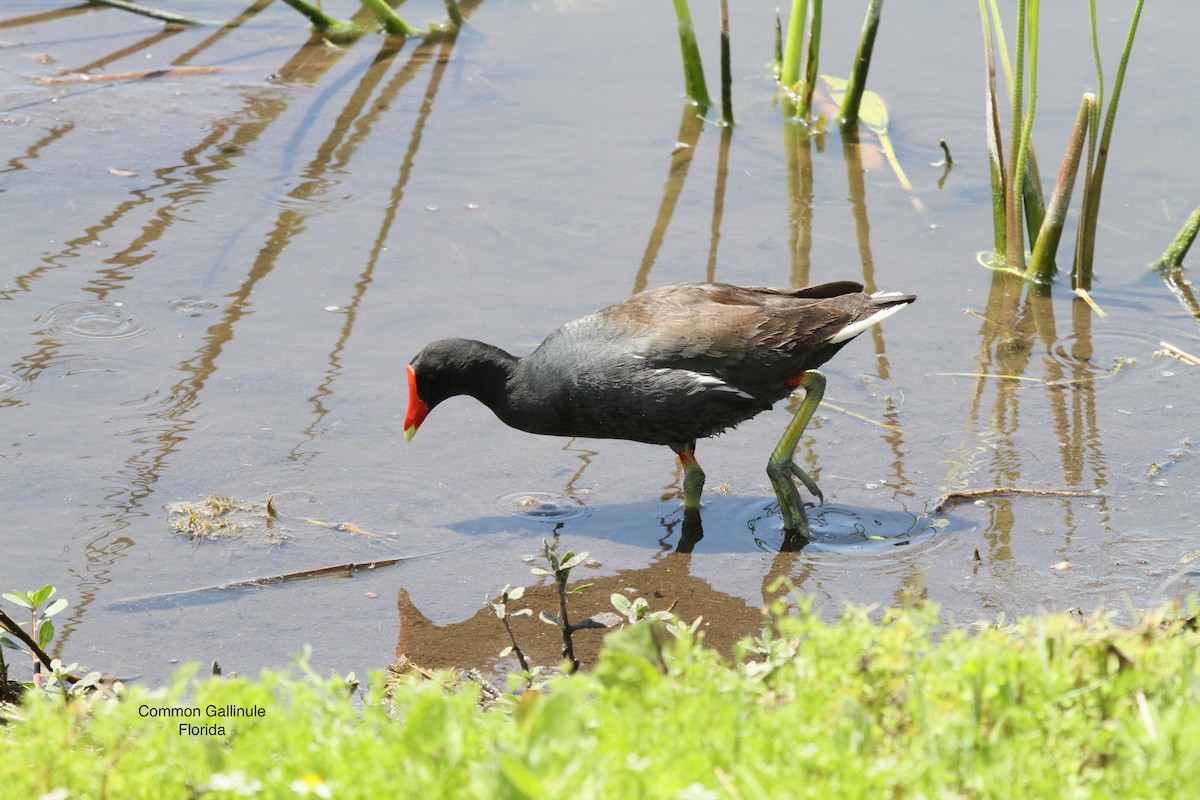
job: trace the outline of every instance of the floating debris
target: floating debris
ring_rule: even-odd
[[[278,517],[271,497],[264,503],[247,502],[214,493],[200,503],[180,502],[167,505],[166,510],[173,515],[170,525],[174,532],[188,535],[190,539],[214,540],[244,537],[249,534],[256,534],[266,543],[278,544],[286,538],[273,522]]]

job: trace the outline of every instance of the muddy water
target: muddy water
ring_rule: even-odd
[[[1162,340],[1200,352],[1188,290],[1146,272],[1199,200],[1200,163],[1189,155],[1200,112],[1183,89],[1200,81],[1191,38],[1200,10],[1181,4],[1147,10],[1129,71],[1104,191],[1095,298],[1108,317],[1092,315],[1060,281],[1044,298],[978,265],[992,238],[982,119],[981,41],[975,8],[887,9],[869,84],[890,105],[890,133],[914,191],[905,191],[869,135],[856,147],[833,132],[807,140],[780,123],[770,84],[771,8],[734,10],[734,131],[726,133],[685,106],[670,4],[480,2],[459,37],[419,45],[370,36],[335,46],[318,40],[284,4],[172,3],[172,10],[242,21],[236,28],[176,28],[118,11],[10,1],[0,13],[0,229],[0,504],[0,589],[55,585],[72,604],[59,621],[55,653],[109,673],[159,679],[188,659],[249,673],[312,647],[315,668],[366,671],[405,653],[419,663],[497,667],[504,632],[479,609],[506,584],[530,586],[529,605],[553,608],[544,580],[530,575],[545,538],[591,557],[575,574],[597,584],[578,603],[579,616],[605,609],[612,591],[636,594],[702,623],[722,648],[759,627],[759,609],[781,575],[829,615],[846,603],[935,602],[960,621],[1074,607],[1128,611],[1196,590],[1199,369],[1154,355]],[[845,349],[828,367],[829,391],[797,457],[821,484],[828,504],[812,514],[819,541],[797,553],[786,548],[764,464],[789,416],[782,406],[697,450],[709,478],[701,532],[682,527],[678,471],[666,447],[521,435],[465,397],[441,405],[410,444],[403,443],[404,365],[428,340],[456,334],[526,352],[558,325],[647,285],[708,278],[768,286],[848,278],[920,295],[920,302]],[[1094,86],[1085,19],[1066,8],[1047,8],[1036,134],[1046,175],[1053,173],[1082,92]],[[241,536],[206,542],[172,531],[173,507],[215,494],[276,508],[271,524],[249,512]],[[823,68],[846,73],[861,9],[827,9]],[[263,586],[205,590],[235,582],[376,561],[386,567]],[[1110,87],[1129,11],[1104,8],[1100,25]],[[716,76],[715,9],[693,5],[710,71]],[[557,651],[543,624],[517,630],[543,662]],[[947,491],[1009,490],[934,510]],[[411,20],[440,19],[443,5],[406,3]],[[949,174],[939,165],[943,138],[956,159]]]

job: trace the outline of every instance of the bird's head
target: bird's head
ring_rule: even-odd
[[[488,389],[503,384],[505,372],[496,369],[496,364],[512,362],[512,357],[497,348],[476,341],[463,339],[443,339],[429,344],[408,365],[409,402],[404,431],[406,441],[410,440],[432,409],[448,398],[458,395],[486,396]]]

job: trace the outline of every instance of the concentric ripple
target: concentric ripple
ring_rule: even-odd
[[[22,393],[28,390],[31,384],[28,380],[12,372],[6,371],[0,371],[0,397],[6,397]]]
[[[64,303],[54,307],[37,319],[46,326],[44,332],[53,336],[76,340],[118,340],[135,338],[143,335],[150,329],[119,302],[93,300]]]
[[[513,515],[533,518],[540,521],[557,522],[578,517],[585,513],[586,509],[579,500],[566,494],[534,491],[532,492],[515,492],[498,498],[497,503],[506,512]]]

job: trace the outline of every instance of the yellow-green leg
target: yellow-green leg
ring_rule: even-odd
[[[705,474],[694,457],[695,441],[680,445],[671,447],[678,455],[683,470],[684,512],[697,512],[700,507],[700,501],[705,479]]]
[[[808,522],[800,496],[793,479],[797,477],[823,504],[823,496],[817,485],[808,474],[796,465],[793,459],[795,450],[810,420],[822,400],[826,381],[822,373],[815,370],[808,370],[799,386],[805,390],[805,397],[769,459],[767,472],[777,496],[784,523],[785,530],[799,534],[805,538],[809,538]]]

